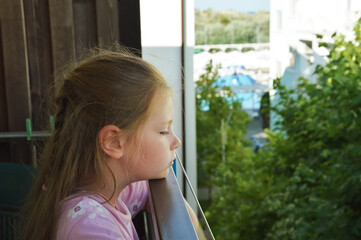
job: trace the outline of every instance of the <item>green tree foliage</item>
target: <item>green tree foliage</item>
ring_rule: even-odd
[[[205,72],[196,83],[196,105],[197,127],[198,182],[201,187],[210,187],[214,186],[214,180],[218,174],[217,170],[219,166],[223,165],[222,160],[228,163],[240,158],[248,157],[252,150],[250,149],[251,143],[246,137],[246,127],[250,120],[248,114],[242,110],[240,101],[233,101],[234,94],[229,87],[225,87],[221,88],[214,86],[214,82],[219,78],[218,72],[219,66],[214,68],[211,61],[206,65]],[[223,151],[222,148],[222,133],[223,135]]]
[[[329,62],[324,66],[318,66],[315,73],[319,77],[317,83],[313,84],[302,78],[295,90],[288,90],[277,81],[275,85],[280,101],[274,110],[280,116],[276,133],[268,131],[268,145],[252,158],[241,158],[237,161],[232,161],[217,168],[218,176],[215,182],[220,190],[214,192],[212,204],[207,214],[216,239],[276,239],[299,240],[308,239],[327,240],[331,239],[342,240],[361,239],[361,98],[361,19],[354,28],[355,39],[347,42],[342,35],[334,35],[334,44],[330,46]]]
[[[271,127],[270,126],[270,99],[269,92],[265,92],[262,96],[261,98],[260,107],[260,112],[262,120],[262,127],[263,129]]]
[[[225,16],[221,16],[220,20],[220,24],[221,23],[224,25],[228,25],[230,21],[230,19],[229,18]]]
[[[195,27],[196,45],[211,44],[247,43],[264,42],[269,42],[269,12],[263,12],[261,11],[254,14],[242,13],[234,11],[224,11],[220,12],[209,9],[202,11],[195,9]]]

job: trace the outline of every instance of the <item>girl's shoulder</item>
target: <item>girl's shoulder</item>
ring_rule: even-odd
[[[101,204],[101,198],[96,196],[91,195],[93,196],[85,196],[73,197],[69,199],[66,200],[63,204],[61,208],[61,215],[62,215],[70,219],[74,219],[74,220],[87,216],[90,218],[94,218],[98,215],[107,217],[108,214],[109,216],[109,212],[105,206]]]
[[[135,198],[143,198],[148,196],[148,191],[149,193],[147,181],[139,181],[129,184],[120,194],[120,198],[126,202],[128,200],[126,199]]]
[[[102,239],[132,239],[132,229],[127,227],[128,222],[124,224],[121,219],[115,217],[113,212],[111,212],[100,196],[92,195],[86,196],[72,197],[63,203],[60,212],[57,233],[57,239],[99,239],[99,237]],[[105,236],[112,236],[110,238]]]
[[[120,194],[118,201],[118,207],[122,202],[126,205],[130,212],[133,217],[141,210],[144,209],[149,193],[149,191],[147,181],[139,181],[131,184],[126,187]]]
[[[103,197],[97,194],[85,194],[85,192],[81,192],[80,194],[71,196],[62,201],[59,208],[57,235],[57,239],[137,239],[137,235],[131,220],[140,210],[144,208],[148,195],[148,186],[145,180],[128,185],[121,193],[116,205],[116,209],[106,202]],[[105,236],[112,236],[110,238]]]
[[[58,226],[57,235],[57,239],[67,239],[72,230],[78,225],[88,221],[86,219],[91,219],[92,221],[97,222],[103,221],[111,217],[110,213],[107,210],[100,202],[88,196],[71,196],[61,202],[61,206],[59,210]]]

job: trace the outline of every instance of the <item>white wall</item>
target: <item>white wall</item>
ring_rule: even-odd
[[[195,96],[193,82],[193,57],[194,35],[194,4],[193,0],[140,0],[141,32],[142,50],[143,58],[153,64],[163,75],[174,91],[174,105],[175,109],[174,130],[183,143],[182,148],[185,148],[185,156],[181,148],[177,151],[182,160],[185,157],[186,163],[186,169],[195,190],[197,189],[196,160],[196,144],[195,107]],[[184,66],[184,84],[185,104],[184,108],[185,120],[185,129],[182,129],[183,123],[182,113],[183,109],[182,102],[182,73],[183,75],[182,66]],[[178,163],[177,168],[177,176],[181,188],[183,191],[183,179],[180,168]],[[187,199],[192,207],[195,209],[195,203],[188,196],[192,195],[189,189],[186,188]],[[185,131],[185,139],[182,138],[183,131]],[[182,13],[182,6],[184,10]],[[182,27],[184,31],[182,34]]]

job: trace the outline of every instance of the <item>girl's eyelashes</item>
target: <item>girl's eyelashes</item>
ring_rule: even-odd
[[[168,124],[168,126],[160,129],[162,129],[162,131],[159,131],[159,134],[162,135],[167,135],[173,132],[173,128],[172,128],[171,124]]]

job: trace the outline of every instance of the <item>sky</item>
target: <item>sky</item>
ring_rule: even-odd
[[[194,0],[194,4],[195,8],[202,10],[209,9],[207,8],[211,8],[214,10],[220,11],[225,10],[234,10],[240,12],[250,12],[265,11],[269,11],[270,7],[270,0]]]

